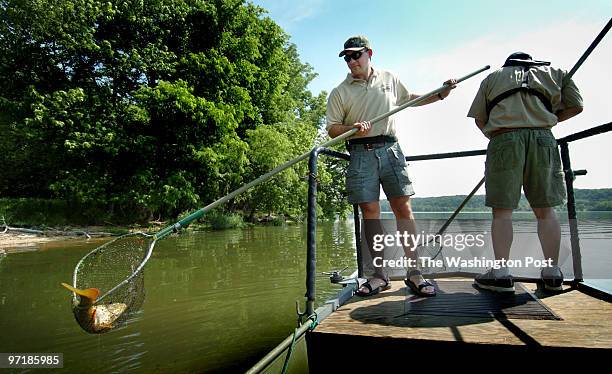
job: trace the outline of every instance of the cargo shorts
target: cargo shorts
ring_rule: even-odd
[[[490,140],[487,151],[485,170],[486,205],[495,208],[517,209],[520,198],[522,185],[527,200],[533,208],[541,208],[552,207],[563,204],[566,198],[563,173],[556,141],[550,129],[524,128],[501,134]]]
[[[350,162],[347,170],[346,181],[346,187],[349,203],[356,204],[367,202],[379,201],[381,183],[387,198],[415,195],[408,172],[404,154],[397,142],[387,142],[373,147],[362,144],[352,145],[348,147],[350,154]]]

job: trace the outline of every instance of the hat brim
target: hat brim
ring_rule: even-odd
[[[543,66],[548,66],[552,63],[545,61],[533,60],[519,59],[511,58],[513,59],[508,58],[505,62],[503,66],[505,66],[511,63],[538,66],[538,65]]]
[[[347,51],[360,51],[367,47],[353,47],[351,48],[347,48],[342,51],[339,53],[339,57],[341,57],[345,55]]]

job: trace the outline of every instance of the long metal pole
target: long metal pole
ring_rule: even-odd
[[[161,239],[175,231],[179,230],[193,221],[202,217],[205,213],[226,202],[249,189],[263,182],[306,158],[310,155],[309,151],[277,167],[265,174],[235,190],[227,195],[217,200],[205,207],[193,213],[172,225],[161,230],[155,234],[155,239]],[[446,84],[438,88],[404,104],[388,112],[370,120],[372,125],[404,109],[421,103],[430,97],[439,93],[447,89]],[[318,146],[319,147],[329,147],[351,136],[359,130],[354,128],[349,131]],[[490,65],[486,66],[458,79],[457,84],[476,75],[490,68]]]
[[[570,233],[570,242],[572,250],[572,256],[574,276],[574,280],[578,282],[582,281],[583,277],[581,255],[581,250],[580,246],[575,201],[573,184],[574,176],[573,170],[571,168],[568,143],[566,142],[560,142],[561,154],[561,158],[565,175],[565,180],[568,200],[567,201],[567,208]]]
[[[612,17],[602,30],[591,44],[583,54],[575,65],[568,74],[568,77],[572,77],[574,74],[600,42],[612,26]]]
[[[311,327],[308,321],[299,327],[297,329],[293,334],[289,336],[284,340],[276,347],[250,369],[245,373],[249,374],[253,374],[258,373],[262,371],[271,363],[285,351],[292,343],[295,335],[295,339],[296,341],[302,337]]]
[[[316,147],[310,152],[309,161],[309,177],[308,200],[307,236],[306,288],[306,314],[311,315],[314,311],[316,279],[316,237],[317,211],[316,207],[317,195],[317,167],[318,155],[323,147]]]
[[[357,266],[357,277],[361,278],[363,275],[362,250],[361,235],[361,220],[359,212],[359,208],[358,204],[353,204],[353,210],[355,233],[355,242]]]
[[[583,281],[583,275],[578,225],[576,217],[576,210],[573,183],[575,177],[571,165],[568,144],[566,140],[560,143],[562,163],[565,177],[566,187],[568,198],[567,205],[568,217],[570,232],[570,241],[572,252],[573,267],[574,277],[574,281],[579,282]],[[612,17],[580,58],[564,79],[564,82],[569,80],[597,46],[612,26]]]
[[[468,202],[480,188],[484,184],[485,180],[483,177],[479,182],[460,204],[435,235],[436,237],[443,234],[451,223],[464,207]],[[441,248],[432,259],[433,261],[441,252]]]

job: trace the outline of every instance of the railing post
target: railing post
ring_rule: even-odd
[[[564,141],[559,142],[561,153],[561,158],[563,165],[568,200],[567,203],[568,218],[569,222],[571,246],[572,251],[574,278],[575,283],[583,280],[583,276],[581,254],[577,221],[576,207],[575,202],[573,183],[574,179],[574,172],[571,168],[568,143]]]
[[[306,313],[308,316],[314,313],[315,294],[316,266],[316,240],[317,218],[316,205],[317,195],[317,162],[319,153],[323,148],[317,147],[310,152],[309,161],[309,176],[308,199],[307,237],[307,254],[306,271],[307,275],[306,282]]]
[[[354,204],[353,207],[354,224],[355,230],[355,241],[356,245],[355,246],[356,250],[357,262],[358,277],[361,278],[363,277],[363,262],[362,258],[361,235],[361,224],[359,212],[359,208],[358,204]]]

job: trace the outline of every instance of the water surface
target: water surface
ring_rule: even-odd
[[[75,373],[89,370],[106,373],[119,371],[158,372],[188,372],[229,371],[242,372],[256,362],[288,335],[296,325],[295,300],[304,308],[306,248],[306,231],[304,226],[266,227],[235,230],[187,233],[160,241],[145,269],[146,298],[141,313],[135,321],[124,328],[100,335],[90,335],[80,330],[71,313],[69,292],[59,285],[61,281],[71,283],[73,269],[77,261],[86,253],[103,242],[99,241],[73,241],[49,243],[32,252],[10,253],[0,260],[0,352],[63,352],[65,368]],[[318,271],[327,271],[354,264],[352,223],[321,223],[318,234],[319,242]],[[322,300],[335,293],[339,286],[332,286],[326,276],[319,276],[316,289]]]
[[[64,369],[69,372],[219,372],[243,372],[289,335],[296,325],[295,300],[304,308],[306,249],[306,229],[304,225],[279,227],[262,226],[241,230],[212,231],[183,234],[166,238],[158,243],[145,271],[146,298],[142,310],[135,320],[126,327],[101,335],[90,335],[82,331],[74,320],[70,307],[70,293],[60,286],[60,282],[71,282],[73,267],[84,254],[104,242],[100,240],[74,240],[41,244],[36,251],[16,252],[0,257],[0,352],[60,352],[64,354]],[[353,222],[319,223],[317,235],[317,272],[351,267],[348,273],[355,268]],[[612,218],[580,219],[581,244],[585,273],[612,274]],[[489,221],[471,218],[449,226],[450,230],[488,231]],[[317,277],[317,295],[319,303],[337,292],[339,287],[331,284],[325,275]],[[517,231],[533,231],[533,225],[517,224]],[[564,242],[569,243],[569,232],[564,225]]]

